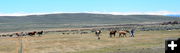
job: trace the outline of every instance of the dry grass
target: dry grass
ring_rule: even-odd
[[[122,53],[120,52],[127,53],[125,52],[131,53],[129,52],[140,53],[135,51],[138,50],[142,50],[146,51],[146,49],[148,49],[147,51],[153,50],[152,48],[159,48],[163,49],[164,47],[164,42],[165,38],[169,38],[180,37],[180,30],[175,30],[173,31],[140,31],[136,32],[136,37],[134,38],[129,37],[123,38],[119,38],[118,36],[113,38],[109,38],[108,31],[103,31],[101,38],[101,40],[97,40],[97,38],[94,33],[86,34],[80,35],[82,34],[76,34],[62,35],[62,34],[58,32],[54,33],[50,33],[43,35],[45,36],[39,37],[35,37],[11,38],[1,38],[0,41],[0,53],[18,53],[18,50],[20,45],[18,39],[22,39],[23,41],[23,52],[26,53],[106,53],[104,52],[111,53]],[[160,53],[163,53],[163,50],[161,50]]]

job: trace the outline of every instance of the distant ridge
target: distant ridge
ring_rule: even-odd
[[[169,16],[155,15],[119,15],[103,14],[98,14],[82,13],[64,13],[62,14],[54,14],[38,15],[21,16],[0,16],[0,32],[11,32],[18,31],[35,30],[51,29],[54,28],[75,28],[86,26],[91,26],[102,25],[106,24],[104,25],[119,24],[134,24],[149,23],[153,23],[164,22],[178,20],[176,21],[180,20],[179,18],[173,18]]]
[[[180,18],[180,15],[166,15],[164,16],[176,17]]]
[[[129,23],[135,23],[150,22],[159,22],[168,21],[177,20],[177,19],[169,17],[169,16],[153,15],[119,15],[103,14],[99,14],[83,13],[63,13],[61,14],[51,14],[41,15],[37,15],[21,16],[0,16],[0,23],[11,23],[18,24],[25,23],[23,24],[30,23],[34,23],[38,24],[36,23],[55,24],[53,23],[60,24],[114,24]]]

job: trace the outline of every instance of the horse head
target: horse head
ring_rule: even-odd
[[[131,33],[127,30],[124,30],[128,33]]]

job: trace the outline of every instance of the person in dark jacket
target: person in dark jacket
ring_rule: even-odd
[[[131,29],[130,33],[131,31],[131,36],[129,37],[134,37],[135,29]]]

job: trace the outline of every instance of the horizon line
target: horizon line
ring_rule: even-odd
[[[97,14],[104,14],[117,15],[180,15],[180,12],[175,12],[165,11],[161,11],[147,12],[102,12],[95,11],[91,12],[46,12],[32,13],[0,13],[0,16],[23,16],[36,15],[41,15],[54,14],[58,14],[71,13],[84,13]]]

